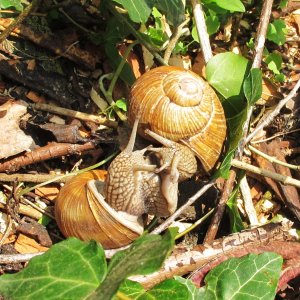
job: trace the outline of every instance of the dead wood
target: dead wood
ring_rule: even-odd
[[[14,172],[20,169],[21,167],[36,163],[50,159],[60,157],[66,155],[79,154],[86,151],[90,150],[95,149],[95,145],[91,142],[86,143],[81,145],[80,144],[58,143],[53,142],[43,147],[38,148],[31,152],[27,152],[24,154],[11,159],[8,159],[0,163],[0,172]]]

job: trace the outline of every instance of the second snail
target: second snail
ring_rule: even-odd
[[[67,182],[56,199],[55,214],[58,226],[65,236],[74,236],[83,240],[96,239],[106,248],[117,248],[130,243],[143,232],[142,215],[147,214],[162,216],[168,216],[176,211],[178,192],[178,182],[182,181],[193,176],[197,170],[196,156],[205,172],[210,172],[215,166],[221,153],[226,134],[226,122],[222,106],[216,94],[206,81],[196,74],[178,67],[158,67],[142,75],[132,87],[129,100],[128,120],[134,126],[128,145],[112,162],[108,169],[106,178],[96,178],[96,171],[90,176],[86,174],[79,175]],[[148,147],[142,150],[134,151],[134,146],[136,130],[144,137],[160,143],[163,147]],[[152,162],[147,152],[153,152],[158,158],[159,163]]]

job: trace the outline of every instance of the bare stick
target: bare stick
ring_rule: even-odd
[[[251,165],[240,161],[236,159],[232,159],[231,165],[237,168],[257,174],[262,175],[260,176],[268,177],[287,185],[292,185],[298,188],[300,188],[300,181],[293,178],[289,176],[282,175],[274,172]]]
[[[206,63],[213,57],[212,53],[211,44],[210,46],[209,36],[207,32],[207,29],[203,12],[202,7],[198,0],[193,0],[191,1],[193,8],[193,13],[195,20],[197,30],[199,39],[205,62]]]
[[[65,116],[76,118],[85,121],[89,121],[93,122],[97,124],[104,125],[110,127],[117,128],[117,122],[109,120],[105,117],[98,116],[84,113],[64,108],[52,105],[41,103],[34,103],[36,104],[31,104],[32,107],[38,110],[48,111],[49,112],[54,113]]]
[[[229,177],[225,184],[223,193],[220,199],[220,203],[218,204],[217,209],[207,233],[205,239],[206,243],[211,243],[214,239],[218,229],[228,198],[233,189],[234,181],[235,183],[236,173],[235,169],[231,169]],[[252,66],[252,68],[259,68],[261,63],[263,49],[265,40],[266,32],[271,12],[273,0],[266,0],[263,5],[259,23],[258,34],[256,40],[256,45],[255,52],[256,52]],[[243,127],[243,137],[240,142],[237,150],[234,157],[241,159],[246,143],[245,139],[249,129],[249,126],[252,113],[252,107],[250,107],[247,114],[247,118]]]
[[[300,166],[290,164],[282,161],[273,156],[271,156],[261,151],[250,145],[249,144],[249,149],[259,155],[265,158],[269,161],[273,163],[277,163],[278,164],[294,170],[300,170]]]
[[[46,252],[40,252],[36,253],[18,254],[8,254],[10,255],[4,254],[0,255],[0,264],[12,264],[17,263],[26,262],[30,260],[34,257],[44,254]]]
[[[255,40],[255,56],[253,60],[252,68],[260,68],[266,36],[267,30],[272,9],[273,0],[267,0],[263,2],[263,4],[260,19],[257,36]],[[236,159],[237,157],[241,158],[243,154],[244,148],[248,142],[246,138],[249,130],[249,127],[253,110],[253,106],[250,106],[247,114],[247,118],[244,124],[243,129],[243,138],[241,139],[236,155]]]
[[[226,203],[232,191],[234,183],[236,177],[236,173],[235,170],[231,170],[228,178],[225,184],[223,192],[221,197],[216,208],[216,210],[209,227],[204,240],[204,243],[211,244],[215,238],[219,227],[220,222],[222,218],[226,205]]]
[[[164,54],[164,58],[163,58],[166,63],[168,63],[173,50],[175,48],[176,44],[180,37],[181,37],[184,26],[190,21],[190,18],[188,18],[177,27],[175,27],[174,31],[171,37],[168,45],[166,49]]]
[[[300,86],[300,79],[299,79],[294,87],[286,97],[281,100],[273,111],[264,118],[262,122],[258,125],[252,133],[248,135],[245,141],[245,143],[247,143],[264,128],[270,124],[273,120],[280,112],[281,109],[286,105],[288,101],[294,98],[297,94],[297,92]]]
[[[165,221],[159,226],[152,231],[151,233],[155,234],[159,234],[160,233],[166,229],[174,222],[176,218],[180,216],[185,209],[191,205],[201,196],[211,187],[215,184],[215,180],[211,180],[211,181],[200,189],[195,195],[188,199],[188,201],[178,209],[177,208],[176,212],[172,215]]]
[[[243,177],[240,182],[240,186],[239,186],[241,193],[243,197],[244,205],[246,213],[250,222],[251,227],[252,226],[256,226],[259,225],[259,224],[254,206],[252,200],[251,192],[248,184],[246,176],[243,176]]]
[[[12,182],[16,181],[23,182],[29,182],[38,183],[47,181],[53,179],[57,178],[60,175],[56,174],[19,174],[21,173],[12,174],[0,173],[0,182]],[[68,178],[60,178],[55,181],[57,182],[65,182],[70,179]]]

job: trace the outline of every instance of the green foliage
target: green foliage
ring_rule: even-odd
[[[246,228],[245,227],[242,221],[239,210],[237,206],[238,184],[234,190],[231,194],[227,202],[227,206],[229,213],[230,220],[231,230],[232,233],[241,231]]]
[[[282,58],[280,54],[274,53],[270,53],[265,59],[266,64],[267,64],[269,69],[275,74],[280,74],[280,71],[282,67]]]
[[[130,248],[116,253],[112,258],[108,267],[108,273],[105,279],[92,296],[91,299],[99,299],[101,295],[101,300],[109,300],[115,293],[124,279],[131,275],[138,274],[142,274],[142,275],[151,273],[155,271],[160,267],[167,256],[170,252],[174,245],[174,238],[177,232],[177,229],[169,229],[164,236],[156,235],[145,235],[133,242]]]
[[[287,31],[285,22],[282,20],[275,20],[274,22],[269,24],[268,26],[267,35],[267,39],[277,44],[278,45],[282,45],[284,44],[286,39],[286,35]]]
[[[204,2],[209,2],[214,3],[221,8],[228,10],[232,12],[245,12],[245,8],[242,2],[243,1],[237,0],[226,1],[222,0],[207,0]]]
[[[198,300],[203,299],[203,298],[205,294],[205,288],[197,288],[190,280],[182,277],[176,276],[173,278],[186,286],[190,293],[189,298],[184,299],[187,300]]]
[[[227,152],[218,171],[215,176],[227,177],[230,167],[231,160],[241,138],[243,132],[242,128],[247,115],[247,104],[244,98],[243,91],[243,83],[249,68],[249,64],[248,60],[241,56],[230,52],[217,54],[209,61],[206,67],[206,77],[209,83],[220,93],[223,98],[222,102],[227,120],[228,130],[229,136],[228,141]]]
[[[11,8],[12,7],[19,11],[22,11],[23,10],[22,1],[20,0],[1,0],[0,3],[0,8],[3,9]]]
[[[223,299],[242,300],[258,299],[265,300],[274,299],[276,293],[276,289],[280,274],[283,258],[277,254],[268,252],[258,255],[252,254],[239,258],[235,258],[229,259],[219,265],[209,272],[205,279],[207,286],[206,293],[204,299],[206,300]]]
[[[50,250],[43,255],[33,258],[25,269],[15,274],[4,275],[0,277],[0,294],[9,299],[67,299],[82,299],[96,289],[106,275],[107,271],[105,257],[103,249],[96,244],[96,242],[85,243],[73,238],[67,240],[52,246]]]
[[[262,92],[262,73],[260,69],[256,68],[252,68],[249,73],[244,82],[243,87],[244,93],[249,105],[253,105],[261,98]]]
[[[127,11],[131,20],[134,22],[139,23],[145,23],[148,19],[152,10],[153,5],[151,5],[151,1],[143,0],[138,1],[132,0],[114,0],[114,2],[118,2],[117,3],[122,5]]]

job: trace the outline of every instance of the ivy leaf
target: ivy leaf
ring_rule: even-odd
[[[228,1],[220,0],[213,0],[209,2],[213,2],[215,3],[220,7],[227,10],[234,12],[245,12],[245,8],[242,2],[243,1],[237,0],[232,0]]]
[[[249,67],[249,63],[247,59],[240,55],[235,54],[231,52],[216,54],[212,59],[210,59],[206,67],[206,77],[208,81],[225,99],[222,103],[225,110],[226,116],[233,116],[237,113],[240,113],[243,108],[245,104],[243,101],[243,92],[242,88],[244,79],[247,73]]]
[[[248,105],[254,105],[256,101],[260,99],[262,94],[262,73],[260,69],[256,68],[252,68],[249,73],[244,82],[243,87],[245,96],[248,102]]]
[[[231,226],[231,233],[243,231],[241,230],[245,229],[245,227],[242,221],[237,204],[238,186],[236,186],[235,190],[232,192],[227,202],[227,206],[229,211],[230,222]]]
[[[267,33],[267,39],[277,44],[278,45],[282,45],[285,43],[286,39],[286,35],[287,31],[285,22],[282,20],[275,20],[274,22],[269,24],[268,26]]]
[[[112,258],[108,267],[108,272],[107,276],[99,288],[94,293],[90,295],[89,299],[97,299],[110,300],[117,291],[123,280],[131,275],[138,274],[142,275],[151,273],[160,268],[163,262],[174,246],[174,238],[177,232],[177,228],[170,228],[163,236],[151,234],[145,235],[134,241],[128,249],[116,253]]]
[[[227,299],[236,300],[240,299],[247,300],[257,299],[264,300],[274,299],[276,294],[276,289],[278,282],[283,261],[282,257],[275,253],[270,252],[266,252],[260,255],[252,254],[239,258],[235,258],[229,259],[217,266],[209,272],[205,279],[207,286],[206,292],[204,300],[208,300]]]
[[[155,2],[155,6],[162,12],[166,15],[167,20],[169,24],[174,26],[175,27],[176,27],[182,23],[185,19],[185,7],[182,0],[171,0],[173,1],[167,0],[156,0]],[[137,2],[139,1],[134,1]]]
[[[280,70],[282,69],[282,65],[283,61],[281,55],[276,53],[271,53],[266,57],[265,61],[267,64],[269,69],[275,74],[280,74]]]
[[[128,12],[130,18],[133,22],[138,23],[145,23],[148,19],[152,10],[153,6],[153,1],[141,0],[137,1],[133,0],[114,0],[114,2],[118,2],[117,3],[122,5]]]
[[[7,299],[21,300],[50,299],[76,299],[81,300],[91,293],[103,280],[106,275],[107,268],[104,251],[96,242],[92,241],[88,243],[79,240],[75,238],[70,238],[54,245],[44,254],[34,258],[29,262],[28,266],[21,271],[15,274],[2,275],[0,278],[0,294]]]
[[[1,0],[0,3],[0,8],[6,9],[12,7],[14,7],[16,10],[21,11],[23,10],[23,7],[21,3],[23,1],[19,0]]]
[[[180,282],[186,286],[190,293],[189,298],[186,298],[186,300],[198,300],[203,299],[205,293],[205,289],[201,288],[197,288],[194,283],[190,280],[179,276],[174,276],[174,279]]]

